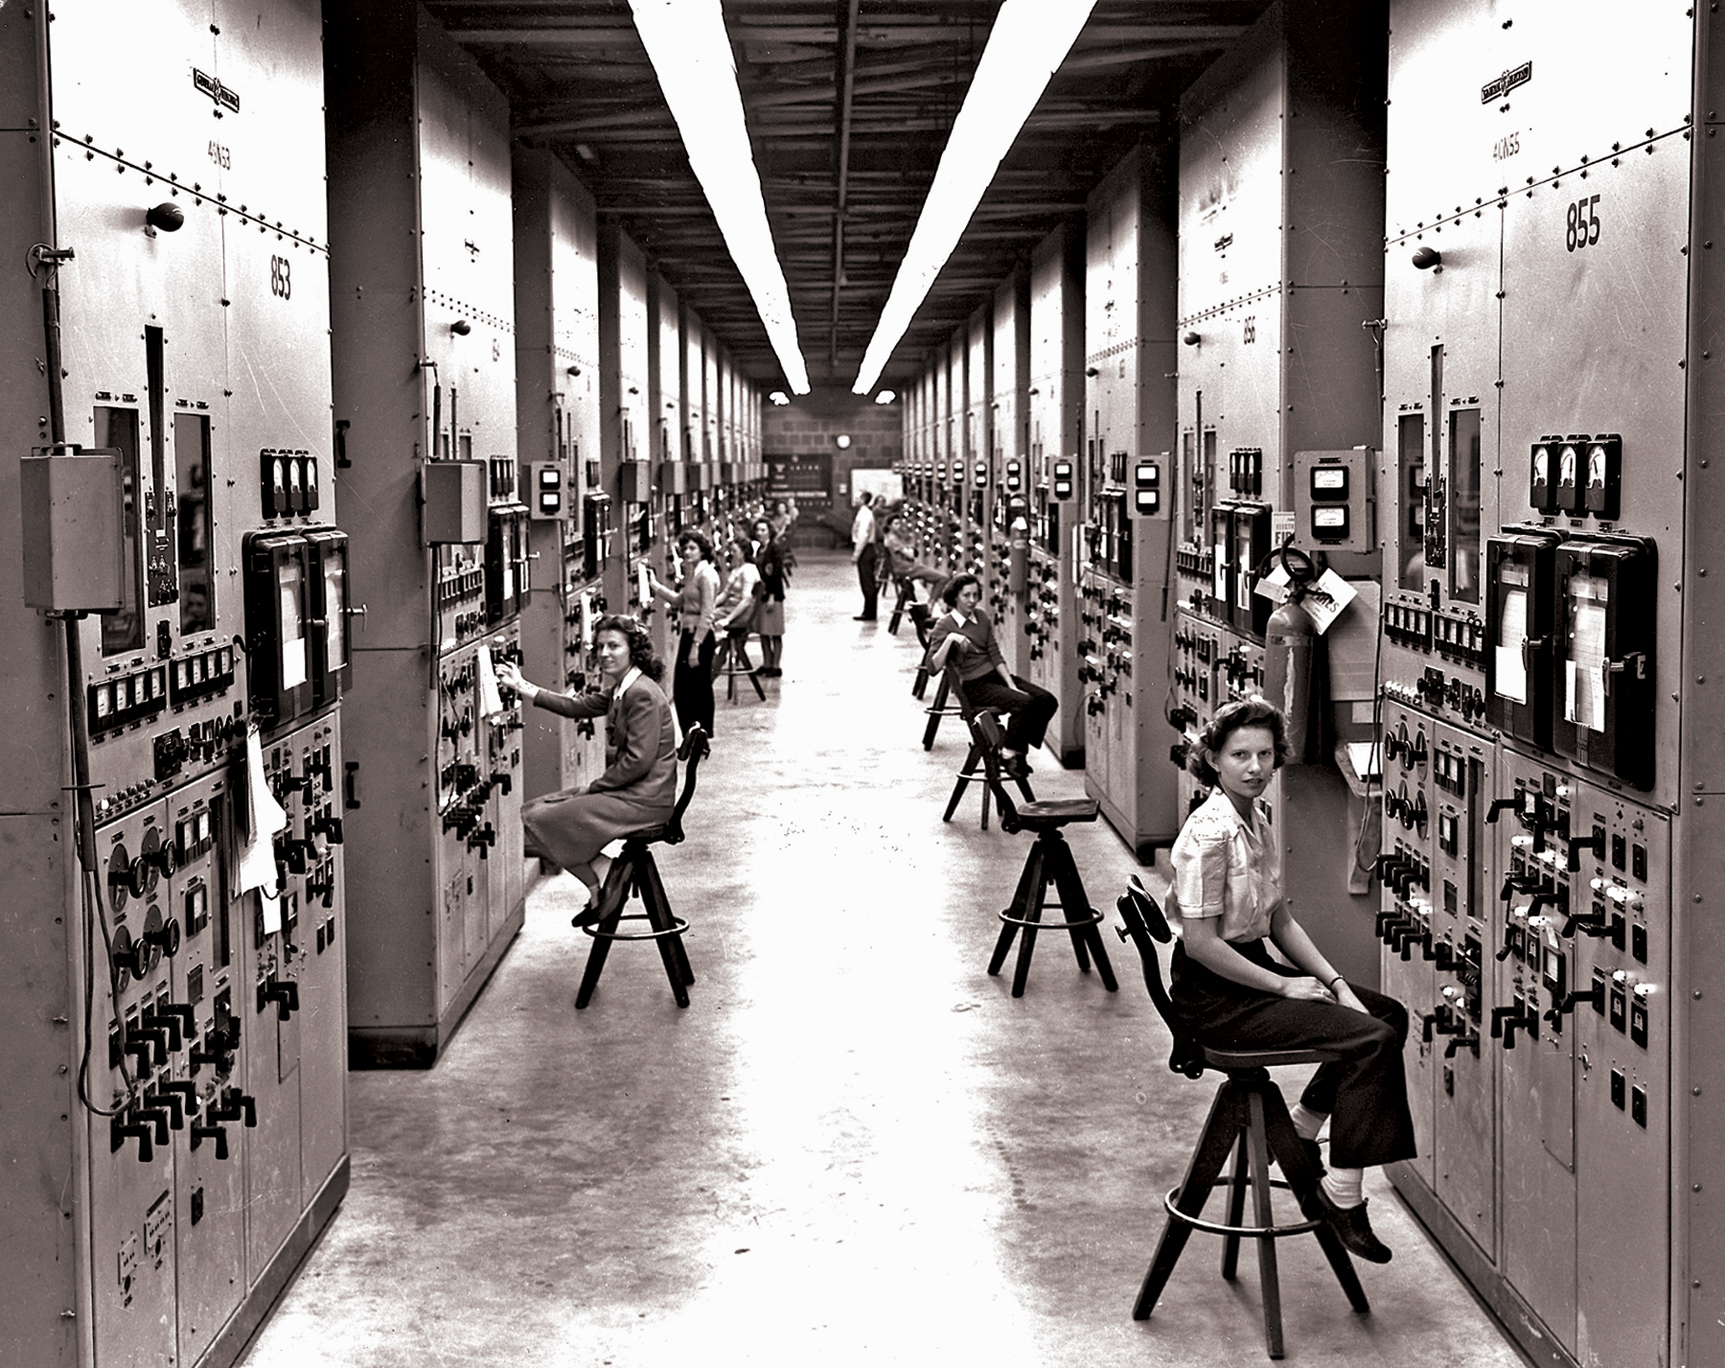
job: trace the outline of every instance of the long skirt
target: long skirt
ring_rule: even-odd
[[[622,790],[591,793],[578,789],[557,792],[527,801],[521,815],[527,835],[526,854],[544,857],[568,871],[590,866],[605,845],[641,829],[661,825],[671,820],[673,805],[646,803]]]

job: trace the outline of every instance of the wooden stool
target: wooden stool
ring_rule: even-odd
[[[756,668],[746,650],[747,632],[728,631],[719,645],[713,666],[715,680],[721,675],[726,679],[726,699],[733,704],[737,701],[736,677],[743,674],[752,685],[759,699],[764,701],[766,696]]]
[[[1067,930],[1081,972],[1088,973],[1093,962],[1107,991],[1116,991],[1118,986],[1098,928],[1103,914],[1089,905],[1071,850],[1060,829],[1072,822],[1096,822],[1101,804],[1090,798],[1014,803],[1002,784],[990,785],[999,805],[1001,830],[1011,834],[1023,829],[1037,833],[1023,868],[1011,906],[999,914],[1003,927],[988,966],[988,974],[997,976],[1016,936],[1019,944],[1011,996],[1022,997],[1025,988],[1038,930]],[[997,756],[1000,742],[999,722],[985,709],[974,716],[973,731]],[[1063,921],[1043,922],[1041,912],[1052,906],[1062,910]],[[1050,903],[1046,896],[1051,885],[1058,891],[1059,903]]]
[[[922,744],[925,751],[932,749],[941,720],[947,716],[968,716],[968,704],[964,700],[961,678],[956,665],[950,663],[944,667],[933,701],[925,711],[930,719],[925,727]]]
[[[889,633],[897,635],[902,618],[908,607],[916,602],[914,587],[915,582],[906,576],[894,576],[892,582],[897,591],[897,597],[888,622]]]
[[[980,827],[985,832],[988,828],[991,797],[994,790],[1001,787],[1004,777],[998,744],[990,746],[978,729],[976,716],[963,704],[963,714],[971,731],[972,740],[965,762],[957,773],[954,788],[941,820],[949,823],[970,783],[982,783],[982,793]],[[1035,803],[1035,796],[1026,777],[1014,776],[1014,782],[1026,803]],[[993,711],[983,710],[984,714],[994,720]],[[994,732],[999,735],[997,719]]]
[[[930,674],[927,657],[930,622],[929,606],[914,602],[909,608],[909,614],[917,635],[922,651],[913,683],[912,696],[920,700],[924,697]]]
[[[1275,1240],[1309,1232],[1316,1237],[1353,1309],[1363,1315],[1370,1307],[1348,1253],[1327,1222],[1305,1220],[1278,1225],[1272,1207],[1272,1187],[1288,1187],[1298,1199],[1306,1196],[1322,1176],[1294,1129],[1279,1088],[1267,1072],[1270,1067],[1323,1063],[1336,1057],[1322,1050],[1228,1051],[1205,1046],[1194,1039],[1164,990],[1154,941],[1169,943],[1173,935],[1160,909],[1135,878],[1116,905],[1125,924],[1119,931],[1122,940],[1130,938],[1139,950],[1151,999],[1175,1036],[1170,1069],[1196,1079],[1207,1066],[1225,1074],[1181,1185],[1163,1198],[1168,1217],[1132,1313],[1137,1321],[1149,1318],[1194,1228],[1224,1238],[1221,1272],[1225,1281],[1235,1279],[1241,1238],[1256,1240],[1266,1351],[1273,1360],[1284,1356]],[[1201,1215],[1231,1153],[1234,1165],[1227,1181],[1227,1213],[1224,1223],[1205,1222]],[[1254,1224],[1242,1225],[1247,1187],[1254,1196]],[[1281,1167],[1286,1183],[1269,1179],[1271,1159]]]
[[[706,733],[698,724],[690,728],[679,754],[686,762],[682,790],[670,819],[665,825],[637,830],[624,838],[624,849],[610,868],[599,895],[600,908],[611,908],[596,924],[579,927],[594,940],[574,1004],[578,1010],[588,1007],[613,942],[652,940],[657,944],[676,1003],[681,1007],[689,1006],[688,987],[696,981],[681,938],[689,923],[672,912],[651,851],[653,843],[677,844],[685,840],[682,819],[695,788],[699,763],[710,750]],[[650,929],[637,932],[619,931],[622,921],[645,921]],[[638,913],[625,913],[630,894],[638,896],[645,910]]]

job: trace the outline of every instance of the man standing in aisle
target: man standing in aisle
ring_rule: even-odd
[[[863,611],[854,620],[871,622],[876,620],[878,591],[878,554],[875,538],[875,517],[872,509],[873,493],[863,492],[860,496],[852,529],[853,551],[852,559],[856,565],[863,597]]]

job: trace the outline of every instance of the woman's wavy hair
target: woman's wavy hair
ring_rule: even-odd
[[[631,665],[656,683],[663,681],[664,665],[655,654],[651,637],[647,629],[635,617],[610,614],[600,618],[594,629],[595,640],[599,632],[612,631],[622,635],[628,644]]]
[[[1203,783],[1212,787],[1220,781],[1213,762],[1234,732],[1247,727],[1265,727],[1272,733],[1274,747],[1274,769],[1283,767],[1289,756],[1285,719],[1280,710],[1259,695],[1228,703],[1219,709],[1188,756],[1187,769]]]
[[[755,558],[750,540],[746,537],[740,536],[730,539],[726,544],[727,550],[734,549],[738,551],[744,563],[753,563]]]
[[[966,585],[976,586],[980,589],[980,582],[975,574],[966,572],[955,575],[948,581],[941,593],[942,601],[949,607],[955,607],[958,595]]]
[[[713,544],[703,533],[693,529],[685,529],[678,533],[677,544],[680,551],[687,543],[693,543],[700,549],[703,560],[711,563],[713,556]]]

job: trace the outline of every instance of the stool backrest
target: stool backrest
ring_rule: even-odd
[[[679,844],[684,838],[682,819],[696,788],[698,766],[709,752],[710,744],[706,731],[697,723],[690,727],[678,752],[679,758],[685,761],[683,784],[671,818],[666,827],[665,841],[669,844]]]
[[[957,665],[950,662],[944,668],[948,698],[959,710],[960,715],[967,723],[972,723],[978,714],[965,695],[961,673]]]
[[[1173,1040],[1169,1063],[1170,1070],[1197,1079],[1204,1071],[1203,1050],[1173,1006],[1163,982],[1157,944],[1172,944],[1173,933],[1160,907],[1134,875],[1125,892],[1116,902],[1123,924],[1122,939],[1130,939],[1140,954],[1145,982],[1153,1003],[1170,1030]]]

